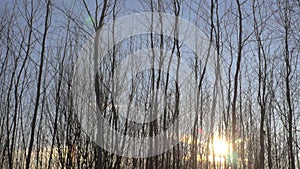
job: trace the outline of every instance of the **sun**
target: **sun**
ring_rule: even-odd
[[[229,145],[228,144],[224,139],[216,138],[215,137],[213,143],[212,147],[213,145],[214,154],[218,156],[222,156],[228,154],[229,151],[228,150]]]

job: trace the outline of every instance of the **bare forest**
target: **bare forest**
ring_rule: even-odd
[[[39,169],[70,168],[101,168],[176,169],[300,169],[300,0],[113,0],[2,0],[0,7],[0,168],[6,169],[33,168]]]

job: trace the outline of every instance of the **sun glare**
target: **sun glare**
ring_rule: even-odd
[[[213,144],[213,148],[215,155],[219,155],[220,156],[228,154],[228,145],[226,141],[222,139],[218,138],[215,138]]]

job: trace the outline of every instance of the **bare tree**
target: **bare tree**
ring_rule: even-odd
[[[51,19],[51,2],[52,1],[48,0],[46,4],[46,10],[44,26],[43,38],[41,46],[42,46],[41,51],[40,63],[39,68],[39,73],[38,77],[37,86],[36,96],[34,112],[33,117],[31,124],[31,132],[28,150],[28,154],[26,160],[26,169],[28,169],[30,168],[31,156],[33,147],[34,139],[36,124],[37,117],[39,105],[40,97],[41,85],[42,81],[43,67],[44,63],[45,51],[47,37],[47,33],[50,25]]]

